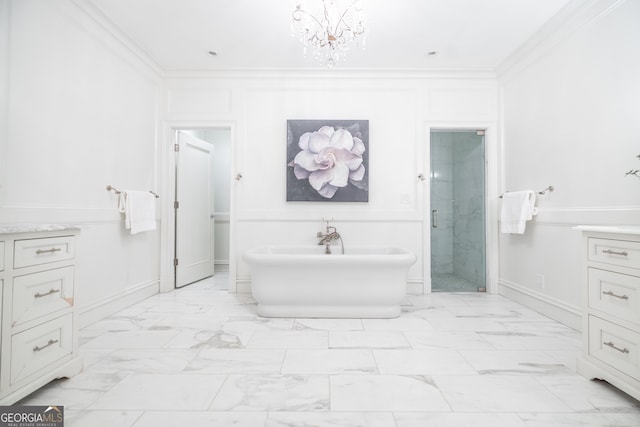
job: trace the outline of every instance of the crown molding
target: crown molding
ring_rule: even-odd
[[[151,57],[141,48],[136,44],[121,30],[95,6],[90,2],[79,0],[70,0],[76,9],[91,20],[96,25],[97,29],[103,32],[120,47],[124,48],[123,52],[127,54],[140,64],[148,74],[155,79],[160,79],[163,71]]]
[[[599,19],[628,0],[572,0],[543,26],[520,48],[512,54],[496,68],[496,74],[499,81],[506,82],[525,68],[538,60],[562,42],[568,39],[579,30]]]

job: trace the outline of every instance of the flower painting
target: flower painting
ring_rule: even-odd
[[[368,202],[368,120],[287,120],[287,201],[325,201],[348,202]]]

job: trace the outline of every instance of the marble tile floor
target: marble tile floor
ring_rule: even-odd
[[[81,330],[81,352],[86,363],[83,372],[73,378],[57,380],[17,403],[23,405],[64,405],[66,427],[172,427],[195,426],[290,427],[369,426],[373,427],[474,426],[640,426],[640,403],[601,381],[589,381],[574,372],[581,334],[500,296],[481,293],[441,293],[406,297],[401,318],[390,319],[267,319],[256,316],[256,306],[250,295],[236,295],[226,292],[226,274],[218,275],[170,293],[156,295]]]

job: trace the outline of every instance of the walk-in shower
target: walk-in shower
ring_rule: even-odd
[[[431,253],[431,291],[459,292],[464,291],[484,291],[486,287],[485,200],[485,142],[484,131],[470,130],[432,130],[430,134],[430,159]]]

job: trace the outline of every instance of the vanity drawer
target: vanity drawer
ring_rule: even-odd
[[[640,277],[632,276],[615,272],[593,268],[588,268],[588,286],[589,306],[612,316],[632,322],[640,324]]]
[[[34,239],[16,240],[14,244],[14,268],[19,268],[72,259],[74,258],[74,236],[59,236],[61,237],[40,238]]]
[[[640,334],[633,331],[614,324],[594,316],[589,316],[589,354],[617,370],[637,380],[640,380]]]
[[[15,277],[13,281],[12,323],[12,327],[47,314],[53,313],[73,306],[74,300],[74,267],[66,267]]]
[[[4,261],[5,255],[5,245],[4,241],[0,241],[0,271],[4,271],[4,267],[5,263]]]
[[[14,384],[28,377],[39,370],[50,365],[72,353],[72,315],[69,314],[14,335],[11,339],[10,382]]]
[[[632,268],[640,269],[640,242],[627,241],[623,240],[615,240],[596,238],[588,238],[588,257],[590,261],[594,261]]]

